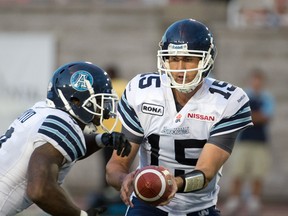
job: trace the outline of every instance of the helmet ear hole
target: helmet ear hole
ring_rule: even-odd
[[[81,103],[79,99],[75,97],[71,97],[70,99],[71,103],[72,103],[78,107],[82,106],[81,105]]]

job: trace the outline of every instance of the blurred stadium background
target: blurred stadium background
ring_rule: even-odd
[[[156,71],[156,54],[161,37],[166,27],[176,20],[184,18],[194,18],[207,24],[214,33],[218,50],[218,54],[213,76],[230,82],[240,86],[244,85],[246,76],[250,69],[257,67],[262,68],[267,74],[269,82],[268,88],[276,98],[276,110],[274,119],[271,126],[272,139],[271,148],[272,167],[265,181],[264,199],[266,204],[264,208],[264,215],[271,215],[276,216],[287,215],[288,193],[287,187],[288,171],[288,146],[287,142],[288,98],[287,84],[288,80],[288,40],[288,11],[287,0],[274,2],[286,2],[286,9],[282,6],[280,11],[275,5],[265,5],[263,1],[250,0],[250,3],[259,2],[252,8],[263,7],[265,11],[258,20],[251,20],[246,22],[232,5],[233,1],[217,0],[65,0],[0,0],[0,55],[1,59],[0,70],[1,77],[0,82],[0,134],[4,132],[10,123],[18,114],[38,100],[45,98],[48,78],[57,67],[67,62],[81,60],[90,61],[104,68],[109,65],[117,65],[122,77],[128,80],[138,73]],[[104,163],[102,153],[98,152],[88,160],[80,162],[74,167],[65,182],[65,187],[79,206],[86,209],[90,194],[102,191],[104,184]],[[226,199],[229,186],[229,171],[224,169],[224,175],[221,180],[220,205]],[[34,206],[20,215],[45,215]]]

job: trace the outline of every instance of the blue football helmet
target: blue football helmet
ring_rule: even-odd
[[[53,77],[52,77],[48,86],[47,97],[47,104],[51,107],[60,109],[69,113],[76,119],[86,125],[91,124],[95,116],[99,116],[100,122],[99,122],[105,131],[112,131],[117,123],[117,117],[116,110],[118,98],[112,87],[111,80],[107,73],[99,67],[89,62],[71,62],[60,67],[55,71]],[[107,129],[103,123],[103,120],[111,117],[116,119],[115,123],[111,129]]]
[[[176,22],[169,26],[163,36],[159,44],[160,49],[158,50],[157,61],[158,72],[161,74],[166,74],[165,78],[162,76],[160,76],[163,85],[168,87],[175,88],[181,92],[188,93],[192,91],[202,82],[204,77],[206,77],[213,68],[214,63],[216,56],[216,48],[214,42],[213,35],[206,26],[202,23],[192,19],[185,19]],[[201,58],[197,68],[181,70],[171,70],[169,67],[169,56],[189,56]],[[183,83],[177,83],[172,76],[171,72],[176,73],[178,72],[183,73]],[[190,83],[185,83],[187,72],[198,71],[196,76]]]

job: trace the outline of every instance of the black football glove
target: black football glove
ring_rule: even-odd
[[[103,133],[101,139],[102,143],[106,146],[104,147],[111,147],[115,150],[117,150],[117,155],[122,157],[127,156],[128,156],[131,150],[131,145],[127,139],[124,134],[117,132],[116,132],[109,133]]]
[[[100,207],[96,208],[91,208],[87,210],[86,209],[86,213],[89,215],[87,216],[98,216],[102,213],[106,211],[108,209],[105,207]]]

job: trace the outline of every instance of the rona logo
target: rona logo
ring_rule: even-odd
[[[159,105],[144,103],[142,105],[141,111],[144,113],[154,115],[163,116],[164,112],[164,107]]]

